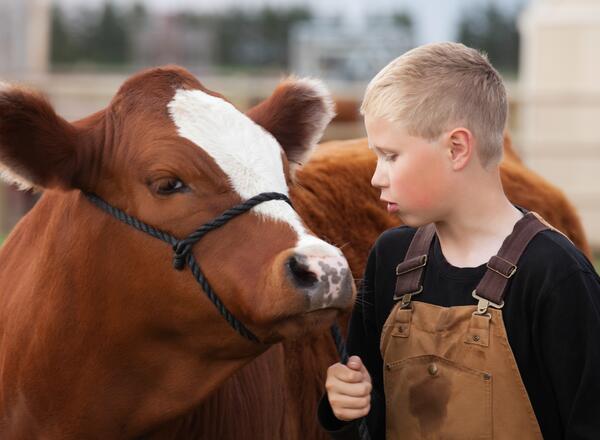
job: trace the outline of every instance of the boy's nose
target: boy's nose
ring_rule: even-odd
[[[371,180],[371,185],[376,188],[383,188],[387,186],[387,179],[388,181],[386,174],[382,171],[382,167],[380,166],[380,162],[378,159],[377,164],[374,173]]]

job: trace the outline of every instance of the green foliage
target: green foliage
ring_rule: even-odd
[[[494,66],[499,70],[515,73],[518,69],[519,53],[519,35],[516,25],[516,12],[512,14],[504,13],[493,4],[480,6],[464,16],[459,25],[458,40],[468,46],[476,48],[486,53]]]
[[[234,9],[223,15],[216,17],[216,51],[218,63],[222,65],[243,65],[255,66],[266,65],[284,67],[288,65],[288,48],[291,29],[296,24],[310,19],[312,15],[308,9],[300,7],[282,10],[273,8],[267,6],[256,12],[249,12],[239,9]]]
[[[112,3],[107,2],[102,9],[98,22],[92,25],[88,33],[83,40],[84,49],[84,53],[92,61],[105,64],[115,63],[119,64],[129,61],[129,35],[126,30],[127,26],[127,21],[125,17],[121,16]]]
[[[51,49],[51,60],[55,63],[64,63],[73,62],[79,49],[74,41],[72,41],[72,36],[60,6],[54,5],[52,9],[52,34],[50,51]]]
[[[125,64],[131,61],[131,33],[138,30],[146,15],[145,7],[137,2],[129,11],[118,7],[108,0],[100,9],[82,9],[67,15],[58,5],[53,6],[52,13],[51,40],[51,64],[57,65],[81,62],[89,62],[101,64]]]
[[[405,29],[410,32],[412,32],[414,28],[414,22],[412,16],[407,12],[396,12],[392,17],[393,23],[397,26]]]
[[[312,15],[309,9],[302,7],[283,9],[265,7],[255,11],[236,9],[218,14],[199,14],[188,11],[177,14],[170,23],[181,29],[207,29],[214,37],[214,50],[216,62],[222,66],[277,67],[284,67],[288,65],[288,54],[289,38],[292,27],[296,24],[310,19]],[[142,4],[138,3],[128,9],[117,6],[108,0],[100,9],[83,9],[67,14],[58,6],[54,6],[52,16],[51,61],[53,65],[86,62],[104,65],[125,64],[133,62],[133,36],[143,30],[148,24],[148,13]]]

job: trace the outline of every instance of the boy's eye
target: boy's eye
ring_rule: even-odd
[[[392,162],[396,159],[397,155],[398,154],[388,154],[384,155],[384,161],[388,162]]]

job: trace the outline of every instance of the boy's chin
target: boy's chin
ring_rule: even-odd
[[[401,212],[399,211],[393,214],[393,215],[399,218],[404,225],[414,228],[416,228],[427,225],[432,222],[428,220],[421,218],[417,216]]]

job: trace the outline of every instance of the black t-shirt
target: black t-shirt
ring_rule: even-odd
[[[600,439],[600,278],[587,258],[566,238],[556,231],[547,230],[535,235],[517,264],[518,270],[508,283],[502,313],[510,345],[542,432],[545,439]],[[347,344],[349,354],[360,356],[371,375],[373,383],[371,407],[367,422],[373,440],[385,438],[385,402],[383,386],[383,368],[379,344],[382,327],[394,305],[393,298],[396,278],[395,268],[403,259],[416,229],[404,226],[387,230],[380,236],[371,250],[358,300],[351,317]],[[477,304],[471,294],[485,273],[486,264],[472,268],[457,268],[446,262],[436,236],[432,243],[424,276],[423,291],[412,300],[447,307]],[[345,423],[335,418],[325,394],[319,407],[319,419],[322,425],[335,439],[358,439],[357,423]]]

